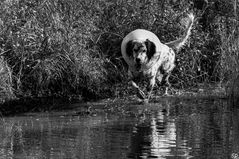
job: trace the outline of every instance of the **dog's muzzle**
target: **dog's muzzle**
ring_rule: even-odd
[[[135,60],[136,64],[135,65],[137,70],[140,70],[141,66],[141,59],[137,58]]]

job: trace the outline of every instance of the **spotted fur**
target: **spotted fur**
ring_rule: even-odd
[[[126,35],[122,42],[121,47],[121,52],[124,59],[128,65],[128,73],[131,85],[137,90],[138,97],[144,100],[148,101],[151,95],[153,89],[156,82],[156,80],[158,84],[166,83],[166,87],[165,94],[167,94],[168,87],[170,87],[170,82],[169,84],[168,78],[170,77],[171,73],[175,66],[175,53],[183,46],[184,46],[191,32],[191,29],[193,24],[194,18],[193,14],[189,14],[188,19],[189,19],[185,34],[180,38],[174,41],[164,44],[161,43],[157,36],[153,33],[149,31],[142,29],[138,29],[133,31]],[[149,81],[148,84],[148,99],[143,92],[136,83],[136,78],[145,78]]]

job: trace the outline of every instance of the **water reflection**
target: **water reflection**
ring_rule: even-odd
[[[94,115],[78,115],[75,111],[56,112],[37,114],[27,114],[23,116],[2,118],[0,126],[0,159],[31,158],[40,159],[44,158],[48,159],[93,159],[97,158],[102,159],[151,158],[169,158],[200,158],[204,159],[209,158],[215,159],[222,158],[232,158],[239,154],[239,110],[230,107],[226,101],[218,100],[204,100],[194,101],[166,100],[159,103],[153,103],[146,106],[131,104],[126,104],[121,107],[113,106],[110,112],[98,106],[99,111]]]
[[[140,123],[135,126],[136,130],[133,132],[131,149],[132,151],[128,158],[165,158],[174,156],[188,158],[192,157],[193,156],[189,155],[189,151],[191,148],[187,146],[186,140],[177,140],[175,117],[170,117],[169,113],[169,109],[168,110],[164,109],[159,109],[159,110],[150,115],[149,120],[145,120],[140,122]],[[167,108],[169,108],[170,107],[168,105]]]

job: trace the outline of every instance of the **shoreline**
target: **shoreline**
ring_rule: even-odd
[[[57,110],[76,109],[76,107],[69,107],[69,105],[77,103],[81,105],[76,106],[79,107],[84,107],[85,104],[90,103],[96,103],[92,105],[95,105],[105,103],[105,105],[119,103],[137,103],[142,105],[146,105],[148,104],[143,104],[138,101],[136,95],[129,95],[127,96],[106,98],[95,100],[90,100],[86,101],[81,98],[74,98],[70,99],[66,97],[41,97],[33,98],[31,97],[21,98],[13,100],[9,100],[5,102],[0,104],[0,112],[2,116],[15,115],[31,112],[45,112]],[[203,88],[194,88],[186,90],[178,89],[180,90],[172,90],[175,92],[169,96],[164,96],[155,94],[149,103],[156,103],[162,100],[176,99],[183,100],[193,100],[198,99],[202,100],[213,99],[223,99],[228,100],[230,99],[226,93],[225,88],[219,87],[212,87],[207,89]]]

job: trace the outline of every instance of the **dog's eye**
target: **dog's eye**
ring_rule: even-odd
[[[143,52],[146,52],[146,50],[143,50]]]

